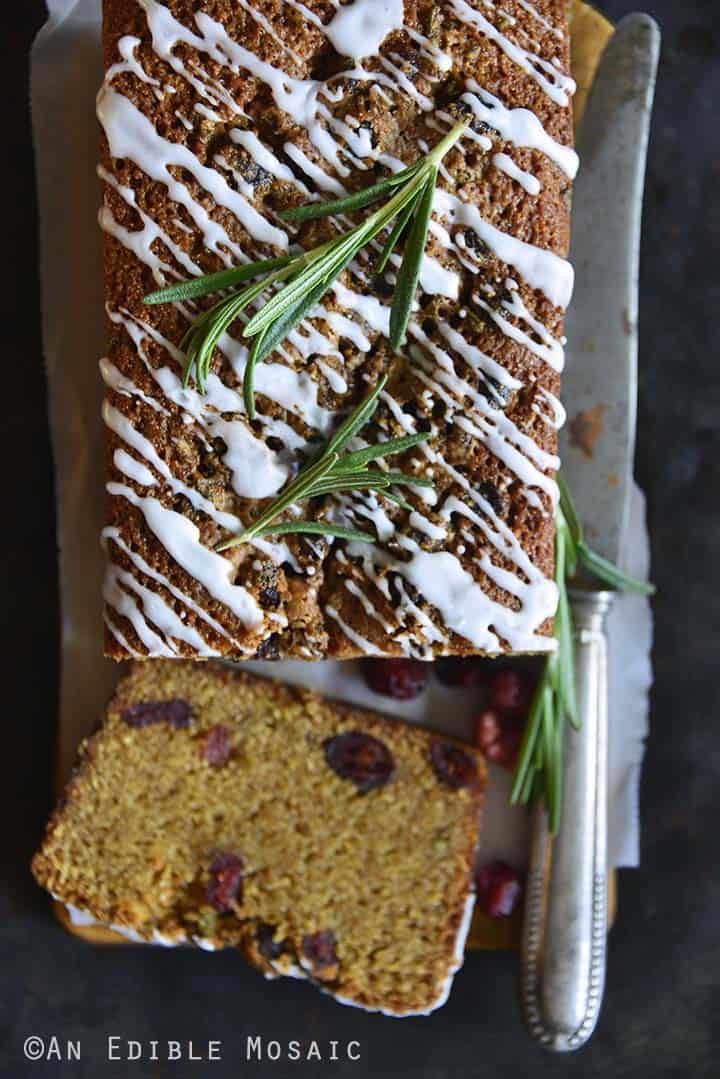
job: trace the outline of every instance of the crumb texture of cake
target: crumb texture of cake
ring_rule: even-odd
[[[564,313],[574,281],[567,255],[570,187],[577,168],[572,129],[567,1],[365,0],[104,0],[105,79],[98,98],[109,348],[100,368],[106,386],[103,416],[108,429],[105,612],[106,653],[116,658],[347,658],[360,655],[415,656],[540,652],[552,649],[554,521]],[[387,340],[398,254],[377,274],[380,241],[361,251],[304,319],[255,370],[257,418],[249,420],[241,392],[248,351],[240,318],[218,339],[205,389],[183,379],[184,357],[178,346],[192,319],[219,297],[147,306],[142,297],[167,284],[326,242],[350,224],[334,217],[289,225],[278,216],[285,209],[359,190],[421,159],[464,116],[472,124],[442,162],[406,345],[395,353]],[[384,374],[388,379],[376,412],[350,448],[419,432],[429,440],[378,465],[431,479],[434,488],[403,488],[401,501],[363,490],[327,494],[284,512],[371,533],[374,543],[315,535],[264,536],[219,553],[218,546],[256,520]]]
[[[345,1002],[395,1015],[425,1013],[443,1003],[460,962],[472,903],[471,875],[485,780],[484,762],[476,749],[449,743],[426,730],[329,702],[313,694],[211,664],[159,661],[135,664],[119,686],[102,729],[82,745],[77,768],[49,824],[44,842],[32,865],[36,880],[69,908],[75,921],[110,926],[134,940],[196,944],[209,949],[236,947],[267,976],[302,975]]]

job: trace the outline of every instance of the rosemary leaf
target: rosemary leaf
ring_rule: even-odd
[[[378,490],[374,488],[370,489],[380,494],[381,497],[389,501],[408,512],[413,512],[413,506],[404,499],[393,492],[386,490]]]
[[[375,273],[382,274],[393,251],[402,236],[417,205],[418,194],[415,200],[409,203],[399,214],[375,266]]]
[[[327,444],[263,512],[258,518],[238,535],[225,540],[215,549],[223,551],[261,536],[307,532],[327,534],[342,538],[374,542],[375,537],[368,533],[338,526],[326,521],[276,520],[287,508],[303,500],[355,490],[370,490],[384,493],[385,488],[396,485],[432,486],[426,478],[395,471],[383,471],[366,467],[369,461],[412,448],[427,435],[405,437],[390,440],[358,452],[362,457],[352,454],[341,455],[342,448],[367,422],[376,409],[379,395],[388,378],[382,375],[372,391],[343,422]],[[392,501],[412,510],[408,503],[391,497]]]
[[[324,521],[316,521],[297,520],[268,525],[254,532],[254,536],[283,535],[296,533],[317,534],[348,540],[367,542],[374,542],[374,538],[371,534],[337,525]]]
[[[260,275],[288,265],[294,256],[288,255],[249,263],[214,273],[183,281],[148,294],[143,299],[143,304],[150,305],[185,300],[205,296],[242,283]]]
[[[317,284],[329,285],[356,253],[357,247],[355,236],[351,233],[340,238],[341,242],[328,248],[321,257],[310,260],[302,269],[285,287],[274,295],[249,321],[243,331],[243,336],[252,336],[280,317],[295,305],[309,291],[316,290]]]
[[[321,282],[314,290],[300,297],[295,306],[288,311],[276,322],[265,326],[255,338],[246,363],[243,382],[243,393],[246,410],[250,419],[255,419],[256,413],[254,398],[254,374],[256,366],[277,348],[311,308],[315,305],[326,290],[326,285]]]
[[[184,385],[193,373],[199,390],[204,393],[215,346],[239,314],[262,293],[284,282],[247,321],[242,336],[255,339],[249,354],[244,380],[244,394],[247,414],[254,419],[254,372],[256,365],[272,353],[304,318],[363,247],[390,226],[390,233],[379,263],[384,267],[399,237],[409,228],[400,274],[398,291],[391,312],[392,339],[397,348],[405,333],[419,274],[440,160],[465,132],[469,122],[465,119],[453,127],[423,159],[363,190],[325,203],[314,203],[286,211],[281,215],[285,221],[303,221],[361,209],[385,198],[389,199],[356,226],[313,249],[262,260],[175,284],[146,295],[144,302],[151,304],[189,299],[233,288],[257,276],[258,280],[239,292],[228,295],[208,310],[200,313],[182,338],[181,346],[186,352]]]
[[[433,484],[430,479],[411,473],[404,473],[400,472],[369,470],[366,475],[380,478],[391,484],[406,485],[427,488],[433,488]]]
[[[407,237],[402,261],[397,278],[391,310],[389,339],[393,349],[399,349],[404,341],[407,327],[409,321],[425,248],[437,177],[437,168],[433,168],[419,199]]]
[[[266,287],[266,281],[262,280],[250,285],[239,293],[230,295],[214,306],[201,323],[200,329],[192,334],[187,352],[185,369],[182,384],[186,386],[193,369],[200,389],[204,390],[213,352],[220,338],[240,314]]]
[[[582,525],[576,511],[573,500],[566,482],[561,471],[556,477],[560,494],[560,508],[567,524],[574,542],[577,545],[583,538],[583,530]]]
[[[615,589],[649,595],[654,591],[653,586],[632,579],[589,548],[583,537],[583,528],[564,479],[559,475],[560,501],[556,514],[555,555],[555,580],[558,590],[558,605],[555,623],[556,651],[546,657],[538,684],[530,707],[510,794],[510,802],[526,803],[531,799],[543,800],[548,816],[548,825],[552,833],[556,833],[560,824],[562,797],[563,742],[566,722],[577,728],[579,724],[575,686],[574,645],[574,630],[567,586],[579,562],[591,573]]]
[[[402,452],[426,441],[429,435],[424,433],[420,433],[389,440],[345,455],[340,463],[343,471],[364,467],[370,461],[392,454]]]
[[[353,412],[343,422],[328,443],[325,453],[339,453],[347,443],[368,421],[377,407],[377,401],[387,381],[387,376],[383,375],[370,393]]]
[[[642,595],[649,596],[654,595],[656,590],[652,583],[639,581],[626,574],[613,564],[589,548],[584,541],[580,541],[577,546],[579,558],[582,563],[592,574],[615,590],[631,592]]]
[[[279,217],[286,222],[301,222],[339,214],[350,213],[378,201],[391,192],[393,188],[407,182],[422,165],[421,161],[372,185],[359,191],[332,201],[311,203],[280,212]]]
[[[254,391],[254,376],[255,368],[259,360],[259,355],[263,345],[267,330],[255,338],[246,360],[243,376],[243,397],[248,418],[252,421],[256,418],[256,413]]]

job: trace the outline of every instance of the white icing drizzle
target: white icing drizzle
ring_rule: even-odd
[[[130,73],[146,84],[156,88],[160,86],[159,80],[148,75],[134,54],[141,43],[140,39],[132,35],[125,35],[118,40],[117,48],[123,60],[111,66],[106,73],[106,82],[112,81],[118,74]]]
[[[113,460],[116,468],[131,479],[140,486],[153,486],[158,483],[154,475],[149,469],[126,452],[125,450],[119,448],[114,451]]]
[[[493,164],[501,171],[502,171],[518,182],[528,193],[534,196],[538,195],[541,189],[540,181],[533,175],[517,166],[513,160],[507,155],[503,153],[498,153],[493,156]]]
[[[382,617],[366,595],[352,578],[346,578],[344,582],[344,586],[354,597],[358,599],[366,614],[378,622],[386,633],[391,634],[395,631],[395,626]]]
[[[169,413],[160,403],[140,389],[131,380],[121,373],[108,358],[101,358],[99,365],[102,377],[107,387],[125,396],[138,398],[155,411],[168,417]]]
[[[384,654],[382,650],[363,637],[343,620],[336,608],[332,604],[325,605],[325,613],[331,617],[341,628],[346,637],[362,651],[367,655],[374,655],[379,656]]]
[[[348,553],[362,558],[367,581],[391,600],[385,571],[395,574],[395,596],[400,596],[394,639],[406,654],[427,656],[427,644],[448,641],[403,584],[404,580],[439,611],[447,627],[483,649],[499,650],[501,639],[515,649],[551,649],[552,641],[536,632],[553,611],[557,595],[486,500],[438,453],[425,444],[421,449],[430,467],[446,471],[478,510],[451,496],[438,511],[446,524],[455,512],[474,522],[478,535],[467,534],[471,549],[483,538],[515,571],[494,564],[486,545],[464,563],[448,551],[426,551],[411,538],[399,535],[381,502],[372,494],[337,499],[329,514],[369,519],[381,540],[395,539],[405,558],[365,545],[349,544]],[[243,114],[224,84],[174,49],[179,43],[235,74],[244,73],[268,85],[277,106],[306,134],[322,166],[291,140],[283,150],[322,191],[342,193],[348,163],[360,169],[377,160],[397,172],[405,163],[374,147],[370,133],[351,116],[335,117],[325,103],[340,101],[343,91],[316,80],[295,78],[249,52],[204,12],[194,14],[195,31],[185,26],[159,0],[137,0],[145,12],[155,53],[192,86],[201,99],[194,110],[220,124]],[[239,190],[232,189],[220,171],[202,165],[186,147],[162,138],[146,115],[108,83],[122,71],[151,84],[158,97],[160,83],[146,74],[136,55],[138,38],[128,38],[99,98],[98,111],[114,158],[129,158],[185,211],[207,246],[228,266],[257,255],[240,247],[169,169],[186,169],[218,206],[232,213],[254,242],[285,249],[288,236],[254,209],[252,186],[219,155],[214,163],[232,175]],[[546,472],[557,467],[557,457],[544,451],[488,400],[503,403],[493,383],[516,391],[523,384],[449,325],[439,321],[437,330],[453,354],[487,381],[487,394],[456,372],[453,358],[411,322],[412,354],[427,397],[444,401],[450,420],[485,445],[520,479],[525,499],[541,513],[557,499],[557,488]],[[116,449],[115,466],[144,493],[115,482],[107,489],[135,505],[172,558],[247,626],[257,628],[263,615],[243,587],[231,584],[232,563],[200,544],[198,528],[147,492],[161,481],[225,527],[237,529],[239,522],[173,476],[168,465],[118,410],[107,404],[104,418],[140,460],[123,449]],[[183,385],[172,367],[153,368],[145,349],[152,339],[180,366],[184,357],[156,330],[125,310],[109,315],[125,327],[147,372],[189,424],[196,423],[208,439],[222,437],[235,493],[255,499],[275,494],[288,477],[287,457],[272,451],[246,427],[242,398],[212,373],[205,398]],[[340,77],[368,81],[372,90],[390,102],[382,87],[411,97],[423,111],[433,104],[408,77],[401,56],[379,50],[388,34],[403,27],[403,0],[330,0],[337,11],[326,25],[298,0],[285,0],[324,33],[335,49],[356,65]],[[473,229],[498,257],[559,308],[567,305],[572,287],[572,270],[564,259],[492,227],[459,193],[438,189],[431,228],[436,241],[475,273],[461,234],[451,237],[446,225]],[[327,433],[336,417],[317,402],[318,386],[307,370],[312,363],[336,394],[348,390],[338,346],[307,319],[278,351],[289,363],[262,363],[256,373],[256,391],[301,417],[314,432]],[[151,654],[174,654],[173,640],[182,640],[201,654],[217,654],[153,591],[129,584],[111,564],[109,588]],[[202,271],[136,202],[135,193],[102,169],[102,177],[139,216],[141,229],[125,229],[105,206],[101,225],[150,268],[157,281]],[[571,177],[578,167],[575,152],[552,139],[529,109],[510,109],[470,79],[463,99],[476,115],[515,147],[539,150]],[[387,335],[389,307],[336,281],[333,294],[348,314],[317,307],[310,315],[366,353],[373,346],[366,330]],[[555,63],[513,43],[463,0],[449,0],[456,15],[495,42],[559,104],[566,104],[573,85]],[[475,295],[501,332],[560,370],[563,346],[526,309],[512,281],[511,296],[496,307]],[[316,198],[251,130],[232,126],[228,134],[263,170],[297,187],[308,198]],[[425,254],[419,282],[423,293],[458,298],[458,273]],[[139,569],[226,637],[230,635],[192,600],[135,555],[119,535],[111,537]],[[109,387],[165,415],[168,410],[105,360],[102,373]],[[539,181],[500,151],[492,161],[533,196],[540,191]],[[415,30],[403,30],[439,72],[450,70],[453,61]],[[490,599],[467,569],[474,564],[516,602],[517,611]],[[218,346],[240,379],[248,356],[246,346],[226,333]],[[259,421],[291,451],[306,444],[286,423],[260,414]],[[408,524],[434,542],[447,540],[447,528],[414,509]],[[532,408],[548,425],[557,426],[561,405],[541,389]],[[238,3],[294,60],[299,60],[265,16],[246,0]],[[387,633],[392,630],[354,579],[347,578],[346,587]],[[362,652],[380,653],[330,608],[326,612]],[[293,560],[286,545],[257,541],[256,546],[275,561]],[[383,395],[397,421],[409,432],[416,425],[387,394]],[[365,254],[349,268],[351,276],[366,283],[370,268]],[[467,137],[488,152],[493,142],[485,134],[469,132]],[[432,490],[415,492],[430,507],[438,501]],[[305,370],[293,370],[292,350],[305,362]],[[377,70],[365,70],[362,59],[375,56]],[[483,5],[510,20],[488,0]],[[176,218],[180,231],[195,231]]]
[[[150,656],[174,658],[177,654],[176,650],[170,646],[151,628],[135,600],[124,590],[120,587],[120,580],[125,584],[132,582],[133,590],[139,593],[147,592],[132,575],[125,573],[110,562],[106,568],[103,590],[103,597],[107,605],[128,621],[132,626],[138,638]]]
[[[515,282],[505,281],[512,295],[512,300],[503,299],[500,304],[504,310],[526,324],[536,336],[541,338],[540,343],[532,336],[510,322],[499,313],[497,307],[491,307],[478,294],[473,295],[473,301],[487,313],[504,334],[523,346],[549,364],[554,370],[561,372],[564,367],[565,356],[562,342],[552,336],[544,325],[530,313],[520,296]]]
[[[538,118],[532,111],[525,108],[507,108],[498,98],[482,87],[474,80],[470,79],[466,81],[468,91],[461,96],[461,101],[469,105],[476,117],[498,131],[504,139],[518,148],[535,149],[543,153],[551,160],[571,179],[575,178],[579,165],[578,155],[573,148],[559,143],[548,134]]]
[[[531,287],[539,289],[557,307],[565,310],[571,298],[574,279],[573,269],[570,263],[549,251],[528,243],[498,229],[485,220],[475,206],[439,187],[435,192],[434,210],[444,216],[454,225],[469,227],[481,238],[501,261],[516,269],[520,275]]]
[[[354,0],[343,6],[335,0],[336,13],[328,24],[323,27],[323,32],[339,54],[358,60],[377,55],[382,42],[389,33],[403,27],[403,0]]]
[[[263,623],[262,611],[250,593],[243,586],[230,583],[236,569],[228,559],[207,548],[200,541],[198,527],[184,516],[166,507],[154,497],[140,496],[124,484],[111,482],[106,486],[111,495],[123,498],[141,511],[149,528],[175,561],[192,577],[202,584],[211,596],[227,607],[249,629],[256,629]]]
[[[530,14],[532,18],[546,30],[562,42],[563,36],[562,32],[540,13],[537,10],[528,0],[516,0],[520,7]]]
[[[98,97],[98,117],[107,137],[111,156],[116,159],[129,158],[150,178],[165,185],[172,199],[184,206],[205,236],[209,247],[216,252],[221,242],[238,252],[221,226],[214,222],[191,196],[187,187],[171,174],[169,165],[185,169],[213,198],[217,204],[229,210],[256,241],[282,248],[287,248],[287,235],[265,219],[240,193],[233,191],[219,172],[201,164],[196,156],[184,145],[171,142],[159,134],[150,120],[127,98],[105,84]]]
[[[181,654],[174,645],[173,640],[183,641],[197,653],[203,655],[218,655],[206,643],[193,627],[186,625],[176,613],[162,598],[158,593],[145,587],[131,574],[110,562],[106,570],[104,589],[105,601],[122,616],[128,618],[127,590],[132,591],[141,600],[142,614],[133,601],[129,601],[134,609],[130,617],[133,628],[151,656],[175,656]],[[161,631],[162,639],[154,632],[149,623]]]
[[[547,404],[550,411],[549,416],[535,401],[533,404],[533,409],[552,429],[559,430],[564,424],[567,416],[566,411],[559,399],[543,387],[538,387],[537,394],[544,403]]]
[[[103,542],[112,541],[132,561],[139,571],[160,585],[214,630],[218,634],[237,646],[238,641],[215,619],[202,607],[197,604],[192,598],[182,591],[168,579],[151,566],[135,551],[130,548],[123,538],[119,530],[111,525],[103,530]],[[204,643],[202,655],[214,655],[218,654]]]
[[[462,22],[472,26],[494,43],[519,67],[540,86],[543,91],[558,105],[567,107],[576,88],[574,80],[560,71],[554,64],[540,56],[516,44],[503,34],[479,12],[463,0],[449,0],[456,15]]]
[[[106,610],[103,615],[103,619],[104,623],[126,654],[135,659],[139,659],[143,657],[143,653],[139,652],[129,644],[125,636],[110,617]]]

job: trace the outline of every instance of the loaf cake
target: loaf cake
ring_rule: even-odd
[[[423,729],[329,702],[316,695],[214,664],[179,660],[134,664],[117,689],[102,729],[82,745],[80,759],[32,866],[36,879],[71,910],[74,919],[112,926],[134,940],[197,944],[209,949],[236,947],[264,974],[306,977],[345,1002],[398,1015],[429,1011],[443,1003],[461,958],[472,905],[471,872],[486,773],[479,751],[447,741]]]
[[[567,255],[569,193],[577,162],[572,143],[567,0],[443,0],[164,0],[103,0],[106,77],[98,99],[109,349],[100,366],[106,387],[103,415],[108,428],[105,614],[107,654],[113,657],[346,658],[361,655],[456,655],[549,651],[557,594],[553,580],[556,432],[564,414],[558,398],[563,355],[563,314],[573,286]],[[255,371],[257,418],[249,420],[241,394],[248,344],[241,319],[217,342],[206,387],[183,381],[184,356],[179,346],[192,318],[218,298],[146,306],[142,298],[163,285],[323,242],[348,223],[333,218],[291,226],[278,215],[291,207],[361,189],[419,160],[464,115],[472,124],[443,161],[406,344],[395,352],[388,341],[388,319],[399,254],[377,275],[377,249],[362,250],[309,315]],[[217,548],[257,518],[383,375],[389,379],[358,446],[422,431],[429,438],[388,463],[431,480],[433,489],[404,488],[402,504],[364,490],[318,497],[287,512],[369,533],[368,541],[315,535],[265,536],[221,552]]]

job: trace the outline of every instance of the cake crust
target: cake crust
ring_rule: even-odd
[[[327,0],[299,4],[270,0],[244,5],[213,0],[104,0],[105,76],[99,102],[109,348],[101,367],[106,385],[108,505],[105,650],[112,657],[347,658],[358,655],[419,655],[544,651],[551,646],[556,439],[563,311],[572,278],[567,263],[569,189],[574,171],[566,10],[564,0],[508,1],[506,21],[487,5],[409,0],[370,56],[347,57],[336,51],[343,38],[331,29],[340,12]],[[365,255],[345,272],[313,318],[258,370],[256,423],[247,421],[240,394],[245,353],[240,322],[213,355],[214,381],[205,397],[181,385],[183,358],[176,348],[191,315],[182,305],[143,306],[142,297],[166,282],[279,252],[289,241],[308,247],[332,236],[333,222],[310,222],[295,232],[283,229],[277,211],[340,190],[357,190],[404,163],[411,164],[462,112],[473,116],[471,131],[446,159],[407,346],[393,355],[384,333],[393,285],[392,272],[378,279]],[[392,460],[391,466],[431,477],[436,495],[407,494],[413,512],[363,493],[312,501],[302,513],[378,533],[375,545],[304,536],[253,543],[219,556],[213,548],[253,519],[383,373],[389,380],[365,441],[428,431],[428,444]],[[293,96],[302,92],[312,104],[301,114]]]
[[[78,766],[50,822],[32,869],[38,881],[79,917],[113,927],[136,940],[199,944],[206,948],[236,947],[264,974],[304,976],[339,998],[369,1009],[402,1015],[431,1010],[443,1001],[463,952],[458,938],[467,926],[473,857],[485,780],[485,766],[477,751],[373,713],[329,702],[309,692],[210,664],[162,661],[135,665],[119,685],[102,729],[81,746]]]

